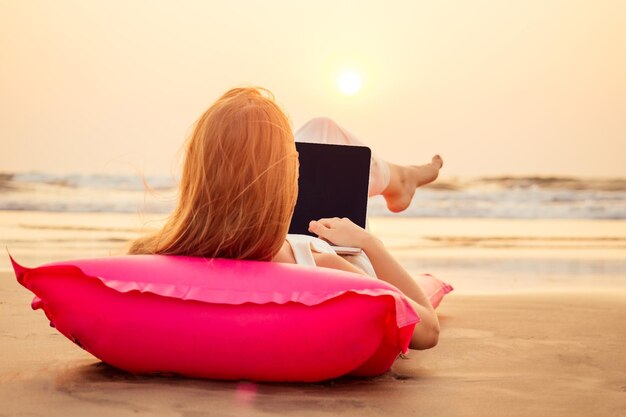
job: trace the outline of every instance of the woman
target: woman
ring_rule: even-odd
[[[405,294],[422,320],[415,328],[410,347],[414,349],[426,349],[437,345],[439,330],[438,319],[429,301],[413,279],[388,252],[380,240],[347,219],[318,219],[311,222],[309,230],[321,238],[300,238],[287,234],[296,201],[298,182],[298,157],[289,120],[274,101],[270,92],[260,88],[235,88],[224,94],[199,118],[191,135],[186,143],[184,163],[177,206],[161,230],[131,242],[128,254],[160,254],[256,260],[286,263],[307,263],[366,275],[364,269],[371,268],[370,274],[395,286]],[[382,193],[391,211],[400,211],[407,207],[417,186],[436,179],[442,160],[436,156],[429,165],[404,167],[391,164],[373,156],[370,195]],[[358,140],[328,119],[315,119],[297,133],[301,140],[322,140],[355,144]],[[334,253],[326,241],[342,246],[357,246],[363,248],[365,255],[352,263]]]

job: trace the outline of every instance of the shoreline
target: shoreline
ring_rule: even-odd
[[[457,294],[478,294],[558,291],[579,288],[583,291],[596,288],[626,290],[626,221],[587,220],[583,221],[538,219],[532,220],[411,218],[407,217],[372,217],[368,219],[369,229],[381,239],[400,263],[413,275],[429,273],[454,286]],[[163,216],[143,216],[139,214],[18,212],[0,211],[0,246],[4,246],[21,265],[32,267],[65,259],[91,258],[121,255],[125,243],[149,228],[155,228],[165,220]],[[0,271],[12,271],[6,251],[0,259]]]

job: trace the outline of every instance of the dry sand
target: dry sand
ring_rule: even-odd
[[[626,409],[626,294],[623,290],[571,291],[479,295],[449,294],[440,307],[442,330],[439,346],[427,351],[411,351],[407,359],[398,359],[389,373],[373,379],[343,379],[317,384],[260,384],[248,382],[225,382],[131,375],[106,366],[50,328],[42,312],[30,310],[31,294],[18,284],[11,273],[2,272],[0,276],[0,415],[90,415],[149,415],[172,416],[221,415],[229,416],[268,415],[315,416],[319,415],[532,416],[623,416]]]

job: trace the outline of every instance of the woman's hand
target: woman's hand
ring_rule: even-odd
[[[355,224],[347,218],[336,218],[323,218],[316,221],[311,221],[309,225],[309,231],[316,234],[321,238],[337,246],[363,247],[373,236],[364,229]]]

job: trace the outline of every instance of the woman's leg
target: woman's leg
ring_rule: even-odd
[[[319,117],[310,120],[299,129],[295,134],[295,141],[300,142],[341,144],[346,145],[366,146],[351,133],[339,125],[331,119],[323,117]],[[389,165],[372,151],[368,196],[372,196],[382,194],[389,184],[390,178],[390,170]]]
[[[418,166],[403,166],[390,163],[382,159],[372,151],[368,196],[383,195],[390,210],[394,212],[402,211],[409,206],[416,188],[431,182],[435,180],[443,163],[440,157],[436,155],[429,164]],[[295,140],[299,142],[328,143],[349,145],[366,146],[351,133],[329,118],[319,117],[311,120],[302,126],[295,134]]]

